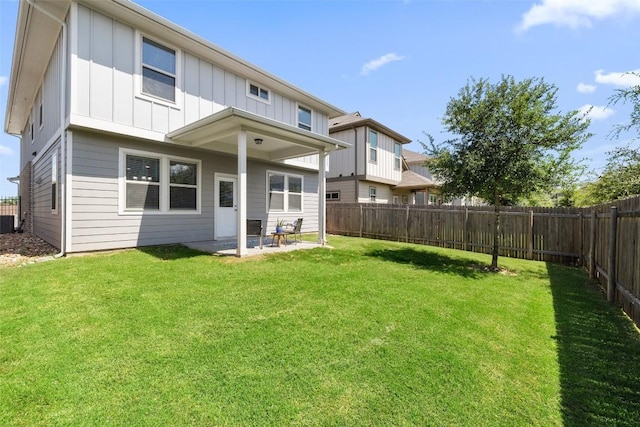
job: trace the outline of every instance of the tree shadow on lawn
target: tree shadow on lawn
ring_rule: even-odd
[[[561,408],[565,426],[623,425],[640,426],[640,335],[632,323],[619,308],[608,302],[596,284],[587,282],[583,270],[547,263],[547,268],[550,279],[556,321],[558,361],[560,370]]]
[[[186,258],[190,258],[198,256],[206,255],[208,254],[179,244],[173,244],[171,245],[147,246],[135,248],[139,251],[164,261],[171,261]]]
[[[386,261],[412,265],[418,268],[445,273],[450,273],[469,278],[475,278],[480,277],[483,273],[478,269],[479,263],[466,260],[457,259],[426,250],[418,250],[411,248],[399,248],[397,249],[377,249],[366,252],[365,255],[382,259]]]

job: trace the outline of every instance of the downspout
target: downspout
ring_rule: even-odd
[[[58,23],[62,25],[62,40],[60,98],[60,158],[61,166],[60,175],[61,179],[60,190],[61,195],[59,200],[60,208],[61,227],[60,232],[60,252],[53,256],[55,259],[65,255],[66,237],[66,160],[67,156],[66,149],[66,133],[65,129],[66,115],[66,93],[67,71],[67,27],[66,23],[38,5],[32,0],[26,0],[28,4],[45,15]]]
[[[359,203],[359,190],[358,167],[358,134],[357,129],[355,126],[351,126],[354,131],[355,138],[354,141],[355,153],[354,157],[355,165],[354,181],[355,189],[355,203]]]

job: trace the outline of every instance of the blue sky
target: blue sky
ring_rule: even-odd
[[[563,112],[591,108],[591,131],[594,135],[575,157],[586,158],[589,170],[598,171],[605,165],[606,152],[625,143],[630,136],[611,141],[608,136],[615,124],[629,121],[630,106],[619,105],[607,107],[608,99],[615,89],[640,83],[624,72],[640,70],[640,0],[557,0],[449,1],[445,0],[349,1],[280,1],[136,0],[139,4],[307,91],[349,112],[357,111],[382,123],[413,140],[407,148],[422,152],[418,139],[424,140],[423,130],[439,140],[446,138],[440,121],[450,97],[455,97],[470,77],[497,80],[505,73],[519,79],[541,77],[558,87],[558,108]],[[0,0],[0,116],[4,119],[18,4],[16,0]],[[7,182],[6,177],[19,175],[19,139],[2,133],[0,137],[0,195],[15,194],[15,185]]]

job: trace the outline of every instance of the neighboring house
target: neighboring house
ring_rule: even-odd
[[[402,191],[397,192],[393,189],[402,182],[403,174],[402,145],[411,141],[407,138],[372,119],[362,117],[359,112],[355,112],[330,119],[329,133],[332,137],[351,144],[350,149],[337,151],[330,154],[329,171],[327,178],[327,191],[326,196],[327,202],[360,203],[399,203]]]
[[[409,203],[423,205],[442,204],[442,199],[437,191],[438,186],[437,182],[426,165],[427,156],[407,149],[403,149],[403,157],[406,165],[406,169],[403,175],[403,182],[398,186],[411,191],[410,199]]]
[[[476,206],[485,204],[479,198],[475,197],[467,197],[457,198],[450,200],[444,200],[440,194],[438,181],[434,178],[426,164],[427,156],[410,150],[404,149],[403,154],[408,170],[403,173],[403,181],[398,187],[404,186],[411,188],[414,201],[409,203],[432,205],[439,205],[441,204],[463,206]]]
[[[325,179],[327,154],[350,145],[329,136],[329,119],[345,112],[127,0],[32,0],[20,2],[4,131],[21,137],[20,191],[29,230],[66,253],[227,238],[237,239],[238,255],[246,255],[246,219],[261,219],[269,231],[278,219],[292,220],[303,216],[305,231],[318,231],[321,244],[325,236]]]

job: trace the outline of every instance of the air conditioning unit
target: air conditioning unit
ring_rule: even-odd
[[[12,233],[14,229],[14,216],[12,215],[0,215],[0,234],[3,234]]]

